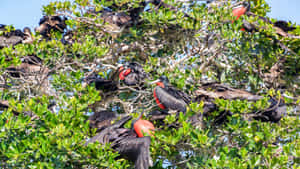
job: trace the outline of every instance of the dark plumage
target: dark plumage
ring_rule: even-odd
[[[127,116],[125,117],[124,117],[120,120],[109,126],[100,131],[97,135],[88,140],[85,145],[97,141],[102,144],[110,143],[111,147],[115,150],[119,152],[120,155],[126,158],[135,163],[135,168],[138,169],[148,169],[151,163],[150,151],[149,150],[151,141],[150,137],[145,137],[137,138],[137,136],[135,132],[131,129],[124,128],[124,124],[128,122],[132,117],[131,116]]]
[[[0,100],[0,110],[7,109],[9,106],[9,102],[5,100]]]
[[[47,74],[49,70],[45,66],[43,69],[42,65],[42,61],[39,57],[32,55],[28,56],[26,56],[19,59],[23,62],[20,65],[16,66],[9,66],[6,70],[12,77],[16,77],[18,78],[22,76],[32,76],[36,74]]]
[[[262,96],[255,95],[243,90],[237,89],[232,88],[226,85],[217,83],[208,83],[204,84],[195,91],[197,97],[203,97],[214,99],[219,98],[230,100],[237,99],[244,100],[255,101],[259,100],[263,98]],[[199,98],[196,98],[196,99],[197,100]]]
[[[62,38],[61,41],[64,45],[71,45],[75,42],[74,35],[73,31],[69,31],[65,33],[64,34]]]
[[[164,120],[167,115],[169,115],[167,111],[163,111],[155,110],[153,111],[149,113],[148,113],[147,117],[149,117],[150,121],[155,121],[160,120],[162,122],[163,122],[162,120]]]
[[[66,28],[66,23],[65,25],[66,18],[62,18],[59,16],[44,16],[40,19],[39,23],[39,27],[35,28],[35,31],[40,33],[44,38],[48,39],[52,36],[50,34],[51,32],[52,31],[57,31],[63,33]]]
[[[22,43],[31,43],[33,39],[32,38],[30,29],[27,27],[24,28],[23,33],[22,31],[18,29],[16,30],[11,30],[9,33],[7,29],[6,30],[6,25],[0,24],[0,33],[1,31],[0,38],[0,49],[4,47],[7,47],[16,45]]]
[[[176,111],[186,112],[186,107],[190,102],[191,100],[189,96],[185,93],[177,89],[170,85],[169,84],[168,78],[164,76],[161,76],[157,82],[157,86],[158,85],[154,90],[154,96],[156,100],[156,101],[160,108],[165,109],[178,110]]]
[[[144,70],[142,66],[139,64],[135,62],[132,62],[127,65],[125,65],[121,67],[118,69],[119,73],[119,79],[123,81],[126,85],[130,86],[134,85],[138,85],[142,84],[142,83],[147,76],[147,75]]]
[[[104,22],[111,24],[113,24],[119,27],[126,26],[124,27],[131,25],[132,21],[132,18],[126,14],[122,12],[120,13],[116,13],[111,11],[105,10],[100,13],[102,13],[101,17],[103,18]]]
[[[116,82],[112,80],[110,80],[104,79],[96,75],[92,75],[90,76],[85,78],[85,81],[89,84],[95,84],[95,88],[98,90],[109,91],[116,91],[118,89],[117,82]]]
[[[21,63],[26,63],[34,65],[41,65],[43,62],[44,61],[40,58],[34,55],[30,55],[22,57],[19,59],[23,62]]]
[[[296,29],[296,28],[292,26],[288,26],[290,25],[285,21],[279,20],[281,21],[276,21],[273,25],[281,29],[285,32],[292,31],[295,29]]]
[[[96,112],[92,115],[90,116],[88,120],[89,120],[90,127],[95,128],[101,129],[106,127],[110,125],[111,125],[111,121],[115,119],[117,117],[115,113],[110,111],[99,111],[101,112]]]
[[[231,88],[223,84],[213,83],[207,83],[198,88],[199,89],[194,92],[198,96],[193,100],[196,102],[204,101],[203,113],[204,115],[208,115],[209,113],[217,110],[219,108],[215,105],[214,101],[215,99],[236,100],[234,99],[253,101],[257,101],[264,98],[261,96],[255,95],[243,90]],[[251,113],[252,114],[254,119],[261,120],[261,121],[278,122],[281,118],[284,113],[286,113],[286,106],[283,101],[282,99],[279,101],[273,98],[270,98],[269,101],[271,104],[267,109],[263,110],[259,110]],[[216,121],[226,119],[226,116],[232,116],[231,112],[225,111],[220,113],[220,116],[216,118]]]
[[[268,100],[270,104],[270,105],[267,109],[263,110],[261,110],[257,112],[256,113],[257,116],[254,116],[254,119],[263,121],[264,122],[268,122],[268,121],[277,123],[278,122],[279,122],[282,117],[286,112],[287,111],[287,107],[283,100],[278,100],[272,97]]]
[[[290,37],[295,38],[293,37],[299,38],[299,36],[295,36],[288,33],[290,31],[292,31],[297,28],[290,26],[289,27],[289,23],[285,21],[280,20],[280,21],[273,22],[267,18],[265,17],[259,16],[253,13],[248,10],[247,11],[245,14],[249,16],[256,17],[260,20],[266,23],[272,24],[277,34],[284,37]],[[255,23],[251,23],[245,20],[243,20],[243,27],[245,31],[250,32],[256,32],[261,30],[259,29],[266,29],[264,28],[259,26],[257,22]]]
[[[132,4],[128,3],[123,3],[121,8],[126,10],[127,8],[126,13],[122,12],[114,12],[119,10],[117,9],[120,8],[120,4],[115,4],[114,2],[111,6],[103,8],[101,11],[95,11],[94,9],[90,9],[87,13],[97,14],[101,14],[100,17],[104,20],[105,26],[104,25],[104,30],[110,33],[117,33],[122,32],[122,29],[130,27],[138,23],[139,21],[139,17],[140,13],[144,11],[144,9],[147,4],[147,3],[143,1],[139,3],[139,7],[133,8]]]
[[[88,13],[93,14],[100,14],[100,18],[103,19],[104,23],[104,25],[103,30],[109,33],[121,33],[123,29],[124,28],[129,27],[131,26],[133,22],[133,18],[123,12],[115,12],[113,11],[109,8],[104,8],[104,9],[100,11],[96,11],[93,9],[88,10],[87,14]]]

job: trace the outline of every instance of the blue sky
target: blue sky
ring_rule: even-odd
[[[42,16],[42,5],[45,5],[54,0],[0,0],[0,24],[12,25],[20,29],[24,28],[26,25],[32,29],[38,25],[39,20]],[[296,9],[300,7],[300,0],[266,0],[272,6],[272,12],[268,15],[276,19],[292,21],[294,23],[300,24],[300,12]]]

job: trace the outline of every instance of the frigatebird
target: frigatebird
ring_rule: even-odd
[[[246,2],[242,2],[244,3],[238,5],[238,6],[233,7],[232,13],[234,14],[232,15],[236,17],[235,20],[238,20],[240,17],[241,16],[245,14],[246,12],[250,10],[250,3],[245,1]]]
[[[204,102],[203,113],[205,115],[218,109],[214,102],[215,99],[236,100],[237,99],[241,100],[256,101],[257,101],[264,98],[263,97],[258,95],[255,95],[244,90],[232,88],[223,84],[213,83],[206,83],[208,84],[204,84],[195,91],[195,94],[198,96],[193,100],[196,102],[202,101]],[[259,110],[255,112],[250,113],[254,119],[264,121],[274,122],[278,122],[286,111],[286,106],[283,101],[282,99],[278,100],[271,97],[268,101],[270,105],[267,109],[263,110]],[[222,116],[216,117],[220,119],[216,119],[216,120],[220,120],[228,115],[232,115],[230,114],[232,113],[224,111]]]
[[[143,68],[140,64],[135,62],[131,62],[131,63],[122,66],[118,68],[119,79],[122,80],[126,85],[130,86],[134,85],[138,85],[142,84],[142,83],[147,76]]]
[[[105,144],[110,143],[111,147],[119,153],[123,157],[135,163],[135,169],[148,169],[152,165],[152,161],[150,156],[150,152],[149,148],[150,148],[151,139],[149,136],[141,137],[137,137],[137,133],[132,129],[124,128],[125,123],[126,123],[133,117],[129,116],[125,116],[120,120],[111,125],[104,127],[97,135],[93,137],[84,144],[87,145],[97,141],[101,144]]]
[[[35,28],[35,31],[40,33],[45,39],[49,39],[51,35],[51,31],[57,31],[63,33],[67,26],[65,22],[67,19],[66,17],[62,18],[59,16],[55,16],[55,15],[53,16],[44,16],[40,19],[39,23],[39,27]]]
[[[23,29],[23,32],[20,30],[19,29],[15,30],[11,30],[8,32],[6,25],[0,24],[0,33],[1,31],[0,38],[0,49],[4,47],[7,47],[16,45],[22,43],[30,43],[33,41],[31,33],[30,28],[26,27]]]
[[[113,34],[120,33],[122,32],[124,28],[131,26],[133,22],[133,18],[123,12],[115,12],[109,8],[106,7],[101,10],[102,11],[97,11],[94,9],[90,9],[86,12],[89,14],[100,14],[100,18],[102,19],[104,23],[103,28],[104,31]]]
[[[20,65],[16,66],[10,66],[5,70],[13,77],[18,78],[22,76],[33,76],[36,74],[40,74],[47,75],[47,74],[49,70],[48,68],[42,66],[43,62],[40,58],[34,55],[30,55],[22,57],[20,59],[22,63]]]
[[[98,90],[101,90],[105,92],[108,91],[116,91],[118,88],[118,83],[115,81],[107,79],[105,79],[101,77],[96,74],[93,74],[89,76],[84,79],[85,82],[90,85],[91,84],[95,84],[95,88]]]
[[[273,22],[266,18],[261,16],[258,16],[259,21],[260,20],[261,20],[266,23],[272,24],[275,30],[278,35],[286,37],[290,36],[293,37],[293,35],[290,35],[286,32],[292,31],[297,28],[290,26],[289,26],[288,22],[280,20],[275,22]],[[258,17],[254,13],[250,12],[250,2],[246,2],[246,1],[241,4],[233,8],[233,12],[232,10],[233,16],[237,17],[234,19],[237,20],[241,17],[239,16],[245,15],[249,16]],[[251,23],[245,20],[243,20],[243,28],[240,30],[250,32],[255,32],[259,31],[259,26],[253,23]],[[233,20],[232,23],[234,22]]]
[[[283,115],[286,114],[287,108],[286,104],[285,104],[283,99],[280,98],[279,100],[272,97],[267,101],[271,104],[270,105],[267,109],[263,110],[258,110],[260,111],[255,112],[256,116],[254,116],[254,119],[263,121],[264,122],[272,122],[276,123],[280,121]]]
[[[182,91],[179,90],[169,84],[169,81],[167,77],[165,76],[161,76],[158,80],[151,82],[153,83],[151,84],[156,83],[157,86],[155,88],[153,92],[156,102],[161,109],[168,109],[180,111],[185,113],[186,111],[186,106],[190,103],[191,99],[187,94]]]
[[[109,126],[110,125],[111,125],[112,120],[113,120],[117,117],[115,113],[111,111],[104,110],[102,111],[96,112],[95,111],[93,115],[89,116],[89,123],[91,128],[97,128],[101,130],[102,129]]]
[[[94,9],[90,9],[86,12],[93,14],[100,14],[100,18],[103,19],[104,23],[105,23],[104,28],[103,26],[105,32],[112,33],[120,33],[122,32],[124,28],[126,28],[130,27],[139,23],[140,13],[144,11],[144,9],[147,4],[145,1],[141,1],[138,6],[133,6],[133,5],[129,3],[125,3],[119,4],[113,3],[109,6],[108,7],[104,7],[102,10],[98,11]],[[117,12],[115,11],[119,11],[119,9],[126,9],[126,13],[124,12]]]

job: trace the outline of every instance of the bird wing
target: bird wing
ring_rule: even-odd
[[[136,73],[131,73],[129,74],[128,74],[124,80],[124,83],[129,86],[134,85],[140,84],[138,83],[140,82],[139,75]]]
[[[144,137],[138,138],[131,137],[133,138],[126,138],[120,141],[118,146],[116,149],[121,155],[127,158],[135,163],[135,169],[148,169],[152,162],[150,155],[150,150],[149,150],[151,142],[151,138],[148,136]]]
[[[43,63],[43,60],[40,58],[34,55],[30,55],[22,57],[19,59],[23,62],[21,63],[26,63],[30,64],[39,65]]]
[[[2,47],[6,47],[12,45],[16,45],[20,43],[22,43],[23,38],[19,36],[11,36],[9,37],[0,37],[0,46]]]
[[[87,144],[92,143],[96,141],[97,141],[102,144],[105,144],[111,141],[111,138],[115,138],[116,137],[114,131],[119,128],[122,128],[126,122],[127,122],[133,117],[131,116],[125,116],[120,120],[112,125],[106,128],[101,131],[95,136],[88,140],[84,145],[89,145]]]
[[[101,129],[107,126],[111,125],[111,121],[116,118],[116,114],[114,112],[108,111],[98,111],[100,112],[95,112],[94,114],[90,116],[88,120],[89,120],[90,126],[94,128],[98,128]]]
[[[179,90],[172,86],[168,86],[166,89],[168,92],[169,93],[174,96],[174,97],[178,99],[182,99],[186,104],[189,104],[191,100],[190,95],[189,97],[186,93]]]
[[[174,110],[178,110],[184,112],[186,111],[186,105],[185,101],[182,98],[181,99],[177,93],[176,97],[171,94],[174,94],[166,90],[165,89],[158,86],[155,88],[156,96],[160,102],[162,104],[167,108]]]
[[[138,74],[141,81],[145,79],[145,78],[149,76],[148,75],[144,70],[143,68],[139,63],[135,62],[131,62],[129,65],[130,68],[134,70],[134,72],[136,72]]]

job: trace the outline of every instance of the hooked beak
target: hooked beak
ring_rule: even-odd
[[[242,2],[244,3],[239,3],[239,4],[232,7],[232,9],[235,9],[243,7],[247,9],[248,12],[250,9],[250,2]]]
[[[158,79],[156,80],[148,83],[152,85],[153,84],[157,84],[155,83],[161,82],[160,79]]]
[[[144,111],[144,110],[140,113],[139,117],[134,120],[132,120],[131,126],[131,130],[134,130],[134,126],[135,122],[136,122],[143,117]]]

